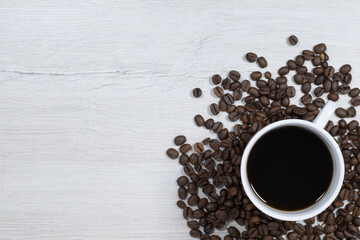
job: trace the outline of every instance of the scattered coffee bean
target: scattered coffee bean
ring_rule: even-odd
[[[167,153],[168,157],[172,159],[176,159],[179,155],[178,151],[172,148],[169,148],[166,153]]]
[[[250,52],[246,54],[246,57],[247,61],[251,62],[255,62],[257,58],[257,55],[254,53]]]
[[[182,135],[178,135],[180,136],[175,137],[174,141],[175,145],[179,146],[185,143],[186,141],[186,137]]]
[[[359,106],[360,104],[360,96],[355,96],[357,97],[353,97],[350,102],[352,102],[350,103],[354,106]]]
[[[347,110],[348,117],[355,117],[356,115],[356,109],[353,107],[349,107]]]
[[[348,64],[343,65],[340,69],[340,72],[345,75],[349,73],[351,70],[352,69],[350,65]]]
[[[204,126],[205,121],[203,117],[200,115],[196,115],[194,118],[195,122],[198,127]]]
[[[221,80],[221,76],[219,74],[215,74],[214,76],[213,74],[212,81],[214,85],[216,85],[220,84],[222,79]]]
[[[339,95],[333,92],[329,94],[328,95],[328,99],[335,102],[338,101],[339,97]]]
[[[229,78],[233,80],[234,81],[235,81],[239,80],[241,76],[239,72],[234,70],[232,70],[231,72],[230,70],[229,77]]]
[[[199,88],[194,88],[193,91],[193,96],[197,98],[199,98],[202,94],[202,90]]]
[[[257,57],[257,62],[260,68],[264,68],[267,67],[267,62],[265,58],[263,57],[259,57],[258,59]]]
[[[297,44],[298,43],[298,39],[295,35],[291,35],[288,39],[288,40],[291,46],[292,44],[293,46]]]
[[[326,51],[327,48],[325,44],[324,43],[320,43],[320,44],[315,45],[313,49],[316,54],[320,54]]]
[[[348,115],[347,109],[346,111],[344,108],[337,108],[335,112],[338,117],[343,118],[347,117]]]
[[[220,109],[218,105],[214,103],[210,105],[210,109],[213,115],[218,115],[220,111]]]

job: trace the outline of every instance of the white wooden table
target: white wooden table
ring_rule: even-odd
[[[353,86],[360,86],[360,1],[347,1],[257,1],[124,1],[31,1],[15,1],[1,1],[0,8],[0,240],[15,239],[54,240],[167,239],[190,239],[186,223],[182,218],[182,211],[176,207],[177,193],[176,179],[182,172],[180,164],[165,157],[165,150],[172,145],[173,136],[184,133],[192,144],[210,135],[208,131],[194,126],[193,117],[197,112],[209,117],[208,105],[216,100],[211,93],[212,86],[208,78],[217,72],[224,76],[231,69],[239,70],[245,79],[251,71],[257,69],[256,65],[245,62],[243,58],[246,51],[253,51],[266,57],[269,63],[267,70],[275,71],[290,58],[320,42],[327,43],[331,64],[337,67],[349,62],[353,67]],[[286,39],[292,34],[298,35],[300,42],[296,47],[287,46]],[[203,97],[196,99],[189,94],[194,87],[203,88]],[[339,104],[348,108],[348,97],[341,97]],[[224,113],[218,118],[226,121]]]

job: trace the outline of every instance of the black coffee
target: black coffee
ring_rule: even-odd
[[[247,168],[248,178],[254,192],[268,205],[279,210],[294,211],[303,209],[308,207],[320,200],[329,187],[333,173],[333,166],[331,154],[326,146],[320,138],[311,132],[299,127],[282,127],[284,128],[275,129],[262,136],[253,147],[250,153]]]

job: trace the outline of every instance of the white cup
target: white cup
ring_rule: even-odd
[[[274,218],[282,220],[292,221],[308,219],[320,213],[324,210],[334,201],[340,190],[344,179],[344,163],[342,154],[337,143],[331,135],[323,129],[329,118],[334,111],[336,107],[334,102],[328,101],[313,123],[308,121],[296,119],[289,119],[276,122],[265,127],[255,134],[247,145],[243,154],[240,168],[242,184],[247,195],[253,204],[264,213]],[[253,191],[248,179],[247,172],[247,164],[250,152],[253,147],[256,143],[263,135],[272,130],[287,126],[294,126],[303,128],[317,135],[326,145],[332,157],[333,165],[333,176],[329,188],[319,201],[305,209],[294,211],[283,211],[272,207],[263,202]]]

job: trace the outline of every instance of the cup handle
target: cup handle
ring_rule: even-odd
[[[322,128],[324,128],[329,120],[330,120],[330,118],[333,114],[336,108],[336,103],[332,101],[329,100],[321,110],[318,115],[313,122],[315,124],[319,127]]]

